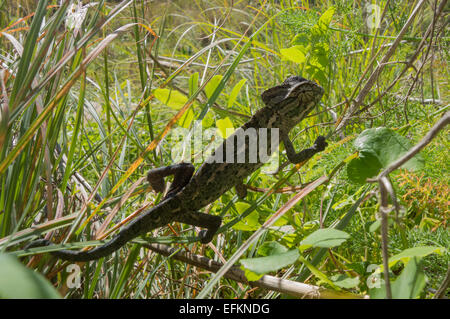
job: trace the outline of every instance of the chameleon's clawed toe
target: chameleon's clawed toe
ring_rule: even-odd
[[[166,185],[163,177],[151,175],[152,174],[148,174],[147,177],[147,179],[154,191],[158,193],[162,193],[165,191]]]
[[[198,235],[200,237],[200,241],[202,244],[206,244],[212,241],[213,237],[214,234],[208,234],[208,230],[201,230]]]
[[[328,145],[327,141],[326,143],[326,138],[323,136],[318,136],[314,143],[314,148],[319,151],[323,151]]]

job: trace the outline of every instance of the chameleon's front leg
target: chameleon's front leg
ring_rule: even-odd
[[[164,192],[165,188],[165,184],[164,177],[174,175],[174,179],[168,192],[165,198],[173,196],[185,186],[188,184],[195,170],[194,166],[190,163],[181,163],[163,167],[157,168],[149,171],[147,175],[147,179],[151,185],[153,189],[157,192]]]
[[[199,234],[201,243],[205,244],[210,242],[214,236],[221,224],[222,218],[218,216],[197,212],[186,212],[176,217],[175,221],[199,227],[206,228],[206,230],[202,230]]]
[[[313,146],[296,153],[292,143],[289,138],[287,133],[281,133],[281,137],[286,150],[286,154],[288,159],[291,163],[297,164],[309,159],[317,153],[323,151],[326,147],[328,145],[326,141],[324,136],[319,136],[315,141]]]

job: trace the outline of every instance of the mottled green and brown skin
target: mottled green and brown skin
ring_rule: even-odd
[[[108,255],[117,250],[131,240],[136,237],[175,221],[206,228],[200,233],[201,243],[209,243],[221,224],[221,217],[197,212],[202,208],[213,202],[234,186],[240,197],[245,196],[245,190],[242,186],[242,181],[265,163],[258,161],[252,163],[246,160],[244,163],[217,161],[216,153],[223,147],[224,152],[220,154],[226,159],[226,143],[231,141],[236,142],[234,133],[207,159],[195,173],[192,164],[183,163],[155,169],[148,173],[148,179],[154,190],[158,192],[163,192],[165,188],[164,177],[174,174],[174,179],[168,192],[163,201],[125,226],[112,240],[103,245],[88,251],[80,251],[62,250],[51,253],[61,259],[73,261],[85,261],[94,260]],[[318,137],[313,147],[308,148],[296,154],[288,135],[289,131],[303,119],[321,98],[323,94],[323,89],[315,83],[300,77],[295,76],[287,79],[280,85],[266,90],[262,95],[262,99],[266,106],[255,113],[250,120],[241,127],[244,131],[250,128],[255,128],[257,133],[259,128],[267,128],[268,134],[271,128],[278,128],[280,137],[284,144],[289,161],[293,163],[299,163],[311,157],[325,148],[327,144],[322,136]],[[52,244],[46,240],[37,240],[27,247],[33,247]],[[247,139],[244,144],[245,152],[248,156],[251,148]],[[277,145],[270,145],[271,138],[267,136],[269,150],[274,151]],[[236,160],[236,146],[233,155]]]

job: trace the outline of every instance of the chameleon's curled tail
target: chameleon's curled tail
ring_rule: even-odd
[[[166,219],[158,218],[157,210],[158,206],[157,206],[152,209],[126,226],[112,239],[105,244],[88,251],[82,251],[62,250],[50,252],[53,256],[61,259],[71,261],[79,261],[81,262],[95,260],[109,255],[123,246],[132,239],[140,235],[156,228],[161,227],[170,222],[170,220]],[[45,239],[40,239],[30,243],[25,249],[36,247],[47,246],[54,244],[50,241]]]
[[[60,259],[71,261],[81,261],[79,262],[95,260],[106,256],[112,253],[127,243],[123,236],[116,235],[113,239],[103,245],[88,251],[82,251],[68,250],[68,249],[50,252],[54,256]],[[54,244],[49,240],[43,239],[39,239],[29,244],[26,248],[30,248],[44,246],[49,246]]]

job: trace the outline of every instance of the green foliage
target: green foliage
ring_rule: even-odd
[[[14,256],[6,254],[0,254],[0,298],[5,299],[57,299],[62,298],[54,288],[42,275],[27,268],[20,263]]]
[[[352,182],[362,184],[368,178],[374,177],[379,173],[381,169],[387,167],[405,154],[412,146],[409,140],[390,129],[382,127],[364,130],[354,141],[354,146],[358,152],[358,157],[352,160],[348,163],[347,170],[348,177]],[[423,167],[423,158],[418,154],[405,163],[402,168],[413,170],[417,170]]]
[[[407,263],[405,268],[397,279],[391,283],[392,289],[392,298],[397,299],[408,299],[417,298],[422,291],[425,286],[426,282],[426,277],[424,273],[420,262],[420,258],[414,257]],[[386,299],[386,294],[385,285],[383,284],[380,288],[376,288],[369,290],[371,298],[380,299]]]
[[[292,1],[267,1],[265,7],[249,6],[247,2],[198,1],[159,1],[152,3],[151,11],[144,1],[120,2],[104,1],[84,7],[86,14],[77,29],[65,23],[77,9],[64,1],[56,8],[51,1],[1,2],[0,8],[0,251],[20,254],[21,261],[1,255],[0,272],[9,267],[7,275],[0,274],[0,289],[11,286],[11,279],[23,274],[17,285],[32,298],[40,285],[47,296],[59,297],[39,273],[45,275],[66,298],[195,298],[212,276],[185,263],[141,249],[138,244],[160,242],[217,260],[229,260],[254,234],[308,184],[326,174],[330,180],[301,199],[246,249],[239,261],[250,281],[269,274],[360,295],[384,298],[386,289],[374,289],[370,282],[382,282],[382,274],[371,269],[382,264],[377,186],[365,182],[417,143],[448,108],[448,35],[442,31],[442,20],[433,21],[432,7],[424,5],[356,110],[350,114],[355,101],[409,17],[416,2],[376,2],[386,14],[378,29],[369,26],[370,13],[363,3],[352,1],[304,1],[292,7]],[[100,224],[103,232],[118,226],[127,217],[159,203],[163,196],[152,192],[147,182],[135,185],[148,169],[172,164],[174,145],[179,142],[170,133],[178,126],[193,134],[195,120],[202,120],[203,127],[225,136],[226,128],[238,128],[263,105],[260,95],[265,89],[283,81],[289,75],[300,75],[322,84],[326,92],[320,104],[290,134],[296,151],[310,146],[318,135],[328,136],[329,147],[296,170],[292,165],[270,175],[262,167],[243,182],[251,187],[245,200],[240,200],[232,189],[204,210],[223,217],[224,222],[211,247],[196,243],[197,233],[191,226],[175,223],[157,230],[103,259],[82,265],[81,288],[64,289],[68,272],[60,261],[46,257],[36,260],[30,256],[61,248],[62,244],[23,251],[24,245],[37,237],[48,235],[71,249],[101,245],[95,225]],[[389,241],[390,271],[394,298],[431,298],[442,282],[450,262],[448,222],[449,140],[443,130],[418,156],[390,175],[401,211],[389,213]],[[212,298],[243,298],[251,288],[221,277],[219,288],[203,294]],[[433,46],[420,48],[416,60],[408,64],[429,25],[434,22]],[[340,134],[330,134],[344,115],[351,115],[351,121]],[[280,295],[260,288],[253,296],[275,298]],[[277,162],[287,161],[283,145]],[[204,140],[203,147],[212,147],[216,141]],[[356,148],[359,157],[350,159]],[[212,17],[224,17],[218,23]],[[279,189],[269,196],[268,190]],[[199,154],[187,154],[188,159]]]

